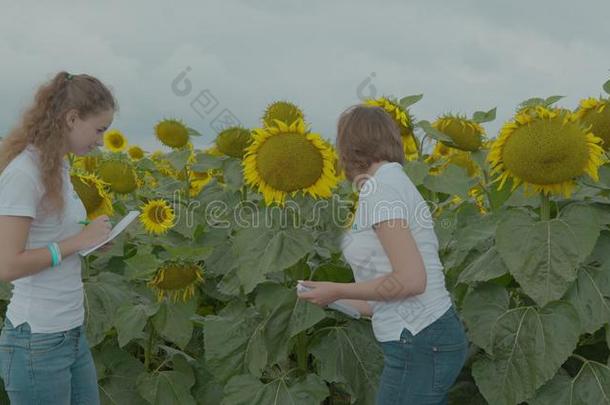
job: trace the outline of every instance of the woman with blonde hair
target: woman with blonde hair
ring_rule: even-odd
[[[0,337],[0,375],[12,404],[99,404],[99,396],[96,373],[84,328],[84,298],[80,259],[77,252],[101,242],[108,237],[111,227],[108,216],[100,216],[85,227],[78,223],[86,218],[86,209],[71,184],[66,154],[84,155],[100,145],[105,131],[113,120],[116,103],[109,89],[97,79],[85,74],[73,75],[62,71],[37,90],[33,103],[24,114],[21,121],[0,144],[0,280],[14,285]]]
[[[352,228],[342,239],[343,253],[354,274],[355,283],[340,283],[304,281],[300,284],[313,289],[307,292],[299,293],[299,297],[322,306],[343,298],[363,315],[372,316],[373,331],[384,353],[384,366],[377,393],[377,405],[402,404],[447,404],[449,391],[466,360],[468,343],[463,326],[455,310],[445,284],[443,269],[438,253],[438,242],[428,206],[415,186],[403,170],[404,156],[401,134],[393,119],[380,107],[357,104],[341,114],[338,122],[337,145],[340,161],[348,179],[353,182],[359,191],[359,199]]]

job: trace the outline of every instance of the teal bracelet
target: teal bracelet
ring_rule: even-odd
[[[51,254],[52,260],[52,267],[54,267],[58,266],[61,262],[61,252],[57,243],[48,243],[47,247]]]

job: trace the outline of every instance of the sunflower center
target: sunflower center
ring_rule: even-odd
[[[586,166],[589,154],[585,134],[578,124],[571,122],[563,123],[563,118],[559,116],[551,119],[539,119],[529,124],[517,128],[506,142],[503,152],[503,158],[506,168],[522,179],[530,183],[543,185],[560,183],[569,180],[582,174]]]
[[[148,213],[149,218],[151,222],[158,224],[163,224],[168,218],[167,212],[165,207],[160,205],[156,205],[151,207]]]
[[[261,177],[273,188],[286,192],[290,192],[307,188],[315,184],[322,175],[324,163],[322,153],[302,134],[284,133],[273,136],[267,139],[259,149],[256,164]]]
[[[121,147],[123,144],[123,142],[121,138],[116,136],[114,136],[111,138],[111,142],[113,146],[117,147]]]
[[[79,196],[88,213],[95,212],[103,203],[103,198],[98,191],[96,186],[87,182],[80,178],[76,176],[72,176],[72,183],[75,190]]]
[[[126,194],[134,191],[137,187],[137,181],[135,173],[131,167],[124,163],[119,161],[109,161],[102,163],[99,169],[99,174],[102,180],[110,184],[112,190],[121,194]]]
[[[163,273],[160,281],[155,282],[155,286],[160,289],[167,290],[178,290],[187,287],[197,280],[196,273],[198,270],[197,266],[189,265],[172,264],[165,267],[160,270]]]

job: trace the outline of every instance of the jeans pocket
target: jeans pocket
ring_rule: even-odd
[[[0,348],[0,376],[3,380],[5,389],[10,386],[10,374],[13,356],[14,352],[14,348],[10,346],[4,346],[3,344]]]
[[[30,340],[30,350],[32,354],[44,354],[50,352],[59,348],[67,341],[68,337],[68,332],[56,332],[54,333],[31,333]]]
[[[444,393],[450,389],[459,375],[463,367],[468,348],[468,342],[459,344],[442,346],[436,346],[432,348],[433,366],[433,390]]]

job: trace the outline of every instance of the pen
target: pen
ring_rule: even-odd
[[[79,224],[84,225],[88,225],[92,222],[88,220],[82,220],[77,223]],[[115,226],[114,225],[112,221],[109,221],[111,225]]]

